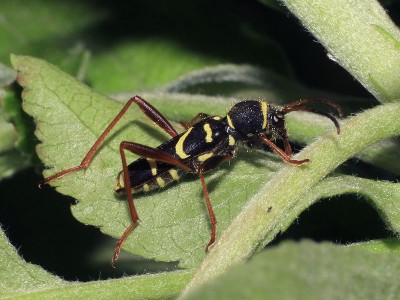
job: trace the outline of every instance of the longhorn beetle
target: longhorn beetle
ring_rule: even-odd
[[[140,192],[147,192],[177,180],[187,173],[196,173],[200,179],[211,223],[211,236],[206,248],[206,253],[216,240],[216,227],[217,221],[212,206],[203,174],[207,171],[212,170],[221,163],[235,158],[239,142],[251,147],[262,144],[267,145],[287,163],[299,165],[309,162],[309,159],[295,160],[291,158],[292,152],[285,123],[285,115],[294,111],[309,111],[329,118],[334,124],[339,135],[340,127],[337,119],[327,112],[301,105],[307,103],[320,103],[328,105],[336,109],[342,119],[343,113],[339,105],[329,100],[318,100],[304,99],[279,107],[271,105],[267,101],[249,100],[236,103],[228,112],[225,117],[213,116],[203,113],[199,113],[188,123],[181,123],[185,131],[179,134],[165,117],[149,103],[139,96],[135,96],[127,102],[119,113],[103,132],[88,152],[79,165],[59,172],[43,180],[46,184],[67,174],[87,168],[106,137],[132,104],[137,104],[144,114],[163,130],[171,136],[169,140],[155,148],[132,142],[124,141],[120,142],[120,153],[122,164],[122,170],[118,175],[115,190],[118,194],[125,193],[127,198],[132,222],[117,242],[112,261],[113,268],[118,256],[122,245],[131,231],[135,228],[139,221],[139,217],[134,204],[133,194]],[[141,157],[128,165],[125,156],[125,150],[136,154]],[[283,140],[284,151],[278,147],[273,141]]]

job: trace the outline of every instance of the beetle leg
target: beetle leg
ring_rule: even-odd
[[[195,122],[200,119],[200,120],[205,118],[209,116],[208,114],[200,112],[188,122],[179,122],[180,125],[186,130],[191,127],[192,127]]]
[[[206,247],[206,252],[208,252],[210,247],[214,244],[216,240],[217,230],[216,231],[217,220],[215,216],[208,192],[207,186],[204,178],[203,173],[214,168],[218,165],[224,161],[229,160],[234,157],[230,155],[222,155],[220,156],[213,156],[203,162],[198,171],[198,175],[200,179],[202,186],[205,199],[210,219],[211,227],[211,235],[210,240]]]
[[[267,145],[277,154],[286,162],[291,164],[300,165],[306,163],[310,161],[309,159],[297,160],[295,160],[291,159],[291,157],[271,141],[265,137],[263,136],[259,136],[259,139]],[[285,149],[286,151],[288,150],[286,149]]]
[[[134,96],[127,102],[118,114],[114,119],[108,126],[96,141],[88,152],[83,159],[80,164],[74,167],[63,170],[51,176],[44,179],[40,184],[46,184],[58,178],[60,178],[67,174],[83,169],[87,169],[100,146],[113,128],[126,112],[132,103],[136,103],[146,116],[147,116],[153,121],[162,129],[166,132],[173,137],[177,136],[178,134],[176,131],[164,116],[155,108],[145,100],[139,96]]]
[[[283,137],[283,142],[285,150],[285,153],[288,154],[286,155],[290,157],[292,155],[292,151],[287,135],[284,139]]]
[[[291,109],[291,108],[300,106],[301,105],[305,103],[319,103],[326,104],[334,108],[338,113],[341,119],[342,118],[343,119],[344,118],[344,114],[342,108],[336,103],[330,100],[324,99],[301,99],[288,104],[284,105],[283,110],[285,113],[285,114],[292,110]]]
[[[132,102],[136,103],[145,114],[147,116],[154,122],[162,129],[172,137],[178,136],[177,132],[169,122],[158,110],[145,100],[139,96],[134,96],[134,97],[130,99],[127,103],[127,104],[132,101]]]
[[[112,267],[114,268],[115,262],[118,258],[120,251],[122,245],[131,232],[136,226],[138,224],[139,218],[134,202],[133,196],[131,190],[131,186],[129,173],[125,153],[124,151],[126,150],[138,155],[144,158],[154,159],[155,161],[162,162],[175,166],[176,166],[189,172],[194,172],[194,170],[189,166],[185,164],[180,160],[161,150],[140,144],[132,142],[124,141],[120,143],[120,153],[122,164],[124,177],[125,191],[129,206],[130,213],[132,222],[124,232],[117,242],[114,252],[112,260]]]

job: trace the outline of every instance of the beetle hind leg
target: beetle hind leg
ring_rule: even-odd
[[[124,242],[132,231],[137,225],[139,221],[139,217],[135,206],[133,196],[131,191],[132,189],[127,162],[126,160],[125,151],[128,151],[138,155],[144,158],[148,158],[153,159],[156,161],[163,162],[190,172],[194,171],[191,167],[187,165],[180,160],[161,150],[144,145],[132,142],[123,141],[120,145],[120,153],[123,170],[123,174],[125,191],[129,206],[129,210],[131,218],[131,223],[124,232],[117,242],[111,264],[114,269],[115,261],[118,259],[121,248]]]
[[[216,224],[217,226],[217,220],[215,216],[208,192],[207,186],[204,177],[203,173],[209,170],[213,169],[218,165],[224,161],[232,159],[234,157],[231,155],[216,155],[218,156],[213,156],[203,162],[198,171],[198,175],[201,182],[204,196],[209,215],[211,226],[211,234],[209,242],[206,247],[206,253],[208,253],[210,248],[214,245],[216,241],[217,231]]]

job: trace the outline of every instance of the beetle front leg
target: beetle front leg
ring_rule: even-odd
[[[290,157],[291,156],[281,149],[271,141],[265,137],[263,136],[259,136],[259,139],[267,145],[277,154],[287,163],[293,164],[296,165],[300,165],[306,163],[310,161],[309,159],[299,160],[295,160]],[[288,151],[288,150],[285,145],[285,150]]]
[[[285,152],[287,155],[287,156],[291,157],[292,153],[292,151],[287,135],[284,139],[283,137],[283,141]]]

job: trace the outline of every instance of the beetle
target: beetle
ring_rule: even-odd
[[[285,115],[294,111],[309,111],[329,118],[334,124],[339,135],[341,126],[335,117],[324,111],[302,105],[308,103],[320,103],[328,105],[334,108],[342,119],[343,115],[341,107],[334,102],[327,100],[302,99],[285,105],[281,107],[275,106],[263,100],[247,100],[236,103],[230,109],[225,117],[200,113],[187,123],[181,122],[184,131],[179,134],[166,118],[154,107],[140,96],[134,96],[125,105],[92,146],[79,165],[59,172],[44,179],[42,183],[46,184],[65,175],[80,170],[88,168],[95,154],[109,133],[133,103],[159,127],[171,136],[169,140],[154,148],[145,145],[127,141],[122,141],[119,148],[122,165],[122,171],[118,174],[116,184],[114,189],[117,194],[125,194],[128,202],[132,222],[117,241],[112,260],[112,267],[117,260],[122,245],[130,233],[138,225],[139,217],[134,203],[133,194],[141,192],[147,192],[166,185],[177,180],[187,173],[194,173],[198,175],[201,183],[211,225],[210,239],[206,247],[206,253],[215,242],[217,234],[216,226],[217,222],[210,199],[204,177],[205,172],[213,169],[223,162],[235,158],[239,143],[251,148],[267,145],[287,163],[299,165],[309,162],[309,159],[297,160],[291,158],[292,154],[285,122]],[[124,151],[131,152],[141,157],[128,165]],[[283,143],[283,150],[274,143],[280,139]]]

